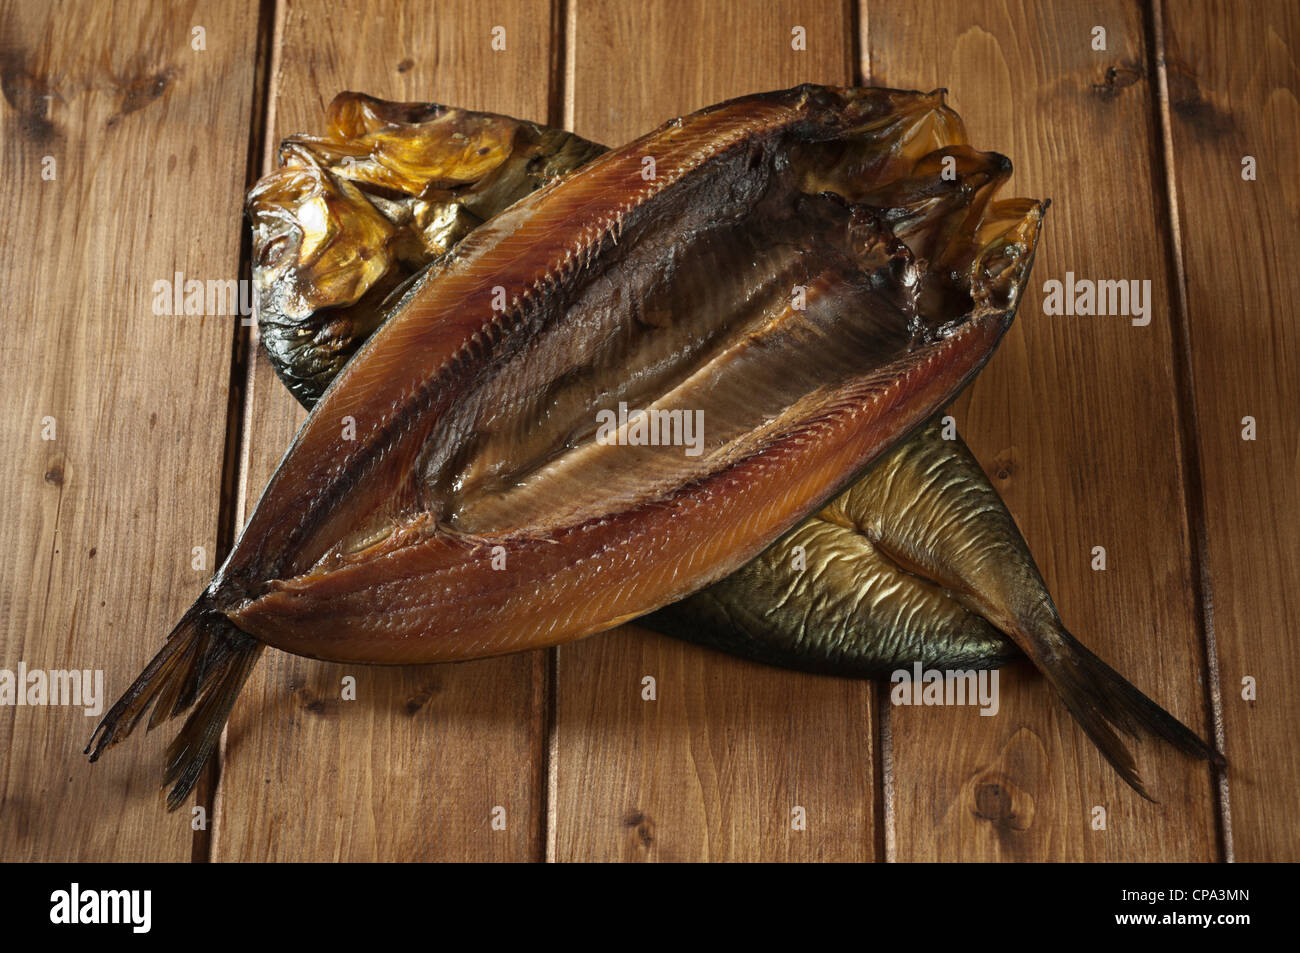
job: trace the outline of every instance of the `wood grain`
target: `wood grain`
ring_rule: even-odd
[[[453,666],[387,668],[329,665],[269,650],[244,692],[227,732],[212,848],[213,860],[520,860],[540,857],[545,655],[536,653]],[[432,101],[546,120],[552,25],[548,5],[528,2],[372,3],[291,2],[281,3],[270,98],[274,124],[269,143],[298,131],[323,132],[325,107],[337,92],[354,89],[388,99]],[[259,351],[252,365],[246,422],[246,499],[254,501],[304,417]],[[339,700],[344,675],[357,678],[357,702]],[[494,26],[506,28],[506,51],[491,50]],[[505,809],[505,830],[492,829],[492,811]]]
[[[1300,770],[1294,727],[1300,723],[1300,662],[1295,645],[1300,623],[1300,550],[1294,537],[1300,524],[1300,496],[1296,476],[1300,445],[1294,410],[1300,403],[1300,347],[1295,316],[1300,293],[1300,273],[1288,259],[1300,243],[1300,186],[1296,179],[1300,134],[1300,10],[1292,1],[1252,4],[1247,15],[1231,4],[1200,2],[1173,5],[1165,10],[1169,112],[1189,327],[1189,344],[1203,477],[1214,635],[1220,664],[1234,857],[1241,861],[1293,861],[1300,857],[1300,828],[1295,809],[1295,789]],[[1256,419],[1256,440],[1243,440],[1243,417]],[[1256,160],[1256,179],[1243,179],[1243,157]],[[1257,699],[1243,699],[1244,678],[1256,681]]]
[[[888,709],[881,725],[872,686],[761,667],[628,626],[555,652],[552,689],[545,652],[463,665],[392,669],[329,665],[268,651],[237,705],[223,749],[210,839],[192,834],[188,809],[166,815],[156,786],[169,729],[134,738],[89,767],[80,752],[95,722],[75,707],[0,707],[0,860],[110,860],[222,860],[859,860],[974,860],[1297,860],[1300,847],[1292,793],[1300,779],[1297,618],[1300,432],[1289,418],[1300,394],[1295,309],[1300,280],[1288,256],[1300,243],[1298,13],[1290,0],[1238,6],[1218,1],[1044,5],[1023,0],[648,2],[276,2],[273,24],[254,0],[159,5],[130,0],[111,6],[0,2],[0,185],[10,208],[0,345],[5,520],[0,521],[0,668],[102,668],[108,702],[135,676],[210,574],[221,538],[222,465],[228,431],[241,430],[239,526],[304,417],[254,347],[238,420],[228,420],[234,317],[154,315],[154,281],[237,277],[246,153],[264,124],[269,160],[281,135],[322,129],[325,105],[343,88],[555,120],[612,146],[680,113],[735,95],[818,80],[948,89],[977,146],[1007,153],[1017,168],[1008,193],[1053,198],[1031,290],[1001,351],[953,413],[1018,520],[1067,622],[1080,638],[1188,724],[1204,732],[1217,683],[1229,760],[1226,851],[1217,842],[1215,781],[1207,767],[1150,744],[1137,750],[1159,804],[1144,803],[1119,781],[1028,665],[1003,670],[1000,712]],[[1043,315],[1041,283],[1069,272],[1093,279],[1150,279],[1153,321]],[[259,40],[274,46],[267,116],[252,116]],[[1151,51],[1168,50],[1164,101]],[[357,677],[357,702],[339,699],[343,675]],[[507,51],[491,50],[491,27],[506,27]],[[790,49],[792,27],[806,28],[807,51]],[[1096,545],[1107,547],[1107,571],[1089,568]],[[1091,49],[1093,27],[1107,28],[1107,51]],[[1107,830],[1091,829],[1093,807],[1107,808]],[[1244,155],[1256,157],[1257,180],[1241,179]],[[1257,440],[1240,439],[1244,416],[1256,418]],[[193,26],[205,27],[206,51],[190,48]],[[193,546],[207,549],[207,569],[191,569]],[[807,811],[807,831],[792,830],[793,807]],[[1246,675],[1258,682],[1258,700],[1241,698]],[[506,809],[506,830],[490,829],[495,806]],[[642,700],[644,676],[655,677],[656,701]],[[42,440],[43,418],[55,418],[56,440]]]
[[[1081,5],[983,0],[955,4],[930,1],[904,5],[871,3],[865,11],[872,82],[921,89],[947,86],[976,146],[1005,152],[1016,163],[1009,193],[1053,199],[1030,288],[1000,352],[957,406],[959,427],[1015,515],[1073,634],[1187,724],[1204,733],[1207,690],[1193,581],[1170,329],[1177,316],[1169,275],[1163,186],[1156,174],[1159,142],[1142,12],[1135,3],[1113,2]],[[891,712],[897,856],[901,860],[1207,860],[1217,858],[1216,807],[1209,768],[1155,744],[1138,745],[1137,755],[1159,805],[1144,802],[1113,773],[1039,677],[1018,666],[1004,673],[999,716],[982,718],[975,709],[895,709]],[[1042,282],[1069,272],[1080,278],[1151,280],[1151,323],[1138,328],[1125,316],[1044,316]],[[1106,547],[1106,571],[1090,568],[1094,546]],[[1092,50],[1092,29],[1106,28],[1106,51]],[[1091,827],[1095,806],[1107,811],[1106,830]]]
[[[866,860],[875,857],[872,688],[865,684],[769,669],[629,627],[558,649],[551,858],[558,860]],[[578,1],[569,6],[570,112],[574,132],[609,144],[627,141],[666,119],[733,96],[808,82],[850,82],[848,24],[843,3],[787,2],[697,6],[685,17],[681,5],[668,2],[627,4]],[[806,28],[807,51],[791,50],[792,28]],[[796,806],[807,812],[807,830],[791,829]],[[643,700],[643,677],[655,678],[656,700]]]
[[[111,703],[144,666],[212,571],[216,551],[233,316],[156,315],[153,284],[182,272],[189,279],[233,280],[238,274],[240,200],[250,121],[256,4],[242,1],[167,6],[129,2],[57,8],[27,3],[5,4],[0,13],[0,138],[4,141],[0,175],[9,223],[0,235],[5,307],[0,353],[5,520],[0,521],[0,668],[103,670],[104,705]],[[158,791],[167,732],[133,738],[92,767],[81,753],[97,720],[76,707],[0,707],[0,860],[187,860],[192,838],[189,810],[166,814]],[[206,51],[191,49],[191,27],[206,29]],[[206,569],[190,568],[195,546],[206,548]],[[55,440],[42,439],[46,418],[53,418]]]

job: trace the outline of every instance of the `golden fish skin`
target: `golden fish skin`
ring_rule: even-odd
[[[820,512],[819,517],[865,536],[887,560],[947,591],[954,600],[985,619],[1012,640],[1046,678],[1080,726],[1124,781],[1150,801],[1133,756],[1120,735],[1159,737],[1190,755],[1226,766],[1224,757],[1084,646],[1067,631],[1016,522],[966,446],[943,440],[933,422],[919,440],[911,441],[888,459],[886,468],[876,468]]]
[[[527,197],[476,230],[406,290],[391,316],[331,383],[286,455],[225,565],[92,739],[94,755],[125,736],[152,704],[155,721],[195,708],[169,753],[170,804],[178,804],[206,759],[253,660],[264,643],[313,657],[382,663],[455,660],[550,645],[597,632],[681,598],[737,569],[818,507],[883,450],[938,409],[979,370],[1004,332],[1030,264],[1043,212],[1039,202],[992,200],[1011,170],[1003,157],[946,146],[959,175],[911,207],[879,210],[829,190],[843,174],[850,195],[864,169],[887,167],[905,182],[938,170],[934,130],[960,127],[939,96],[887,90],[803,87],[724,103],[677,120]],[[710,436],[695,457],[674,446],[597,440],[596,415],[624,402],[663,413],[706,409]],[[930,254],[919,260],[892,232],[895,224]],[[657,158],[657,176],[642,177],[647,153]]]
[[[560,178],[606,150],[571,133],[504,116],[430,104],[390,102],[346,91],[330,102],[325,136],[294,135],[280,143],[280,167],[261,179],[248,195],[246,208],[253,232],[253,274],[261,342],[277,374],[296,397],[309,409],[359,346],[382,322],[388,297],[429,262],[451,250],[469,232],[522,197]]]

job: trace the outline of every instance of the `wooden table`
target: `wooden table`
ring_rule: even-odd
[[[91,768],[80,753],[95,721],[74,707],[0,707],[0,859],[1019,860],[1298,860],[1300,574],[1297,398],[1300,217],[1300,8],[1291,0],[1258,3],[994,0],[732,0],[716,3],[478,0],[325,3],[294,0],[47,5],[19,0],[0,13],[4,292],[1,438],[6,506],[0,526],[0,667],[103,669],[110,702],[136,674],[216,567],[302,418],[237,317],[155,314],[155,281],[246,276],[248,247],[241,198],[289,132],[322,130],[325,104],[342,89],[491,110],[559,124],[612,144],[712,101],[806,81],[948,88],[977,145],[1011,155],[1017,168],[1008,193],[1053,198],[1032,286],[998,355],[952,413],[1014,513],[1072,630],[1183,721],[1218,738],[1232,763],[1226,777],[1157,745],[1138,749],[1160,803],[1146,803],[1121,784],[1031,668],[1006,669],[998,718],[971,709],[893,709],[873,685],[766,669],[629,627],[556,650],[454,666],[367,670],[267,652],[233,714],[222,750],[190,809],[166,815],[155,789],[169,729],[133,739]],[[1152,317],[1044,315],[1042,282],[1077,278],[1150,281]],[[340,700],[344,676],[357,678],[357,701]],[[657,679],[657,701],[642,700],[643,676]]]

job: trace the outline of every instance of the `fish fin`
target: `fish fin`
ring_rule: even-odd
[[[1209,761],[1219,768],[1227,767],[1224,756],[1085,647],[1057,622],[1049,636],[1042,638],[1020,633],[1036,646],[1030,657],[1057,690],[1068,710],[1102,754],[1125,782],[1147,800],[1156,801],[1145,789],[1133,756],[1119,733],[1135,738],[1149,734],[1161,738],[1187,754]]]
[[[207,592],[181,618],[165,644],[97,726],[84,752],[95,762],[105,750],[127,738],[152,706],[153,710],[146,731],[192,708],[191,714],[167,751],[163,786],[172,785],[167,797],[167,810],[175,810],[190,793],[213,750],[240,690],[260,655],[264,645],[238,629],[224,614],[213,608]]]

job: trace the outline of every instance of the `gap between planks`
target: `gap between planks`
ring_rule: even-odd
[[[1215,633],[1212,582],[1209,566],[1208,528],[1199,432],[1200,426],[1194,383],[1185,263],[1182,246],[1180,210],[1170,111],[1164,12],[1164,0],[1152,0],[1146,5],[1149,67],[1156,81],[1153,100],[1160,139],[1155,172],[1165,185],[1163,203],[1157,200],[1157,207],[1163,207],[1167,215],[1170,282],[1174,289],[1173,316],[1171,323],[1172,361],[1179,421],[1179,443],[1184,474],[1186,521],[1190,535],[1189,556],[1193,563],[1194,599],[1204,656],[1203,663],[1206,674],[1206,706],[1217,749],[1224,752],[1226,741],[1220,667]],[[1211,766],[1211,776],[1217,803],[1219,845],[1223,861],[1234,862],[1228,773]]]
[[[248,482],[257,343],[259,339],[255,320],[246,325],[242,317],[234,324],[222,493],[218,522],[218,564],[224,561],[244,525],[248,502]],[[273,89],[278,73],[283,30],[284,6],[276,0],[260,0],[257,26],[257,50],[244,187],[246,193],[273,164],[276,147],[269,139],[274,126],[275,98]],[[220,779],[226,756],[228,724],[223,725],[217,749],[202,777],[195,800],[206,812],[209,828],[194,833],[192,863],[210,863],[219,835],[219,808],[224,792]],[[240,279],[251,280],[252,234],[241,219]]]
[[[896,815],[891,713],[892,708],[887,691],[877,690],[875,694],[874,716],[875,720],[873,785],[875,804],[875,861],[887,863],[897,863]],[[848,74],[856,86],[869,86],[872,81],[870,55],[869,0],[846,0],[845,21],[849,28],[848,45]]]

